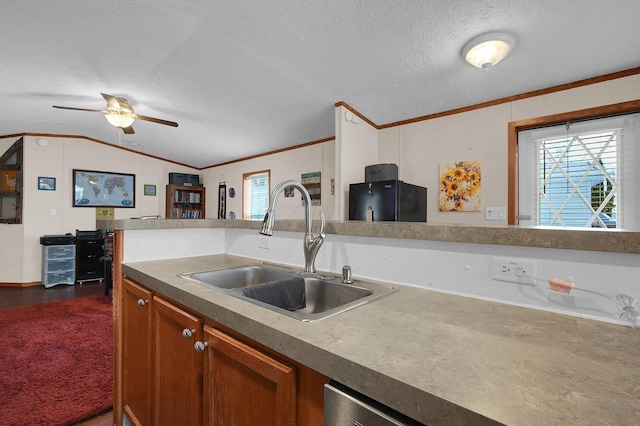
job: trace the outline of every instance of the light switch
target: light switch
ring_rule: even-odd
[[[55,216],[57,213],[57,212],[56,208],[51,208],[50,210],[50,214],[51,216]]]
[[[485,218],[487,220],[505,220],[506,214],[506,208],[504,207],[486,207]]]

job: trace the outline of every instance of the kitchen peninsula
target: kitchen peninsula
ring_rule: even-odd
[[[258,256],[238,256],[239,247],[248,236],[237,230],[257,230],[259,223],[240,221],[145,221],[98,221],[98,228],[117,230],[119,251],[124,263],[119,272],[180,304],[328,377],[332,378],[426,424],[636,424],[640,418],[640,373],[636,367],[640,335],[635,328],[406,286],[380,300],[317,323],[303,323],[177,277],[177,273],[209,270],[255,263]],[[388,227],[361,223],[329,223],[326,234],[385,239],[418,239],[454,242],[462,235],[482,239],[483,229],[447,231],[446,226],[397,224]],[[163,230],[184,228],[230,231],[235,242],[217,242],[211,254],[194,253],[190,256],[141,258],[141,252],[157,244]],[[562,249],[575,249],[586,241],[580,232],[565,234],[567,238],[540,237],[534,231],[560,233],[564,231],[528,230],[491,227],[484,243],[548,247],[549,241],[570,246]],[[637,233],[618,233],[617,250],[625,249],[623,256],[636,256],[639,251]],[[288,235],[292,230],[297,244],[303,224],[297,221],[276,222],[276,230]],[[588,234],[602,237],[601,251],[609,234]],[[127,232],[135,235],[130,241]]]

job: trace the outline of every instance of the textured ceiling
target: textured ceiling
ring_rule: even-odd
[[[640,3],[636,0],[603,1],[599,0],[405,0],[278,0],[259,2],[236,0],[108,0],[56,1],[24,0],[4,1],[0,9],[0,38],[2,42],[0,76],[0,136],[26,132],[85,136],[196,167],[203,167],[334,136],[334,103],[344,101],[377,124],[382,125],[640,66]],[[466,64],[460,54],[465,43],[476,35],[495,31],[506,31],[515,38],[515,51],[495,68],[485,72]],[[139,114],[179,122],[178,129],[142,121],[134,122],[135,135],[124,135],[97,113],[57,110],[52,105],[99,109],[107,107],[99,92],[126,98]]]

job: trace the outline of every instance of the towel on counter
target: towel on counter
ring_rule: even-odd
[[[293,277],[292,278],[270,282],[234,289],[247,297],[251,298],[291,311],[304,308],[306,307],[305,292],[305,282],[303,277]]]

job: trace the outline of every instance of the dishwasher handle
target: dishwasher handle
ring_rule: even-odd
[[[335,381],[332,381],[324,385],[324,426],[344,425],[363,426],[424,426],[424,424],[416,421]]]

